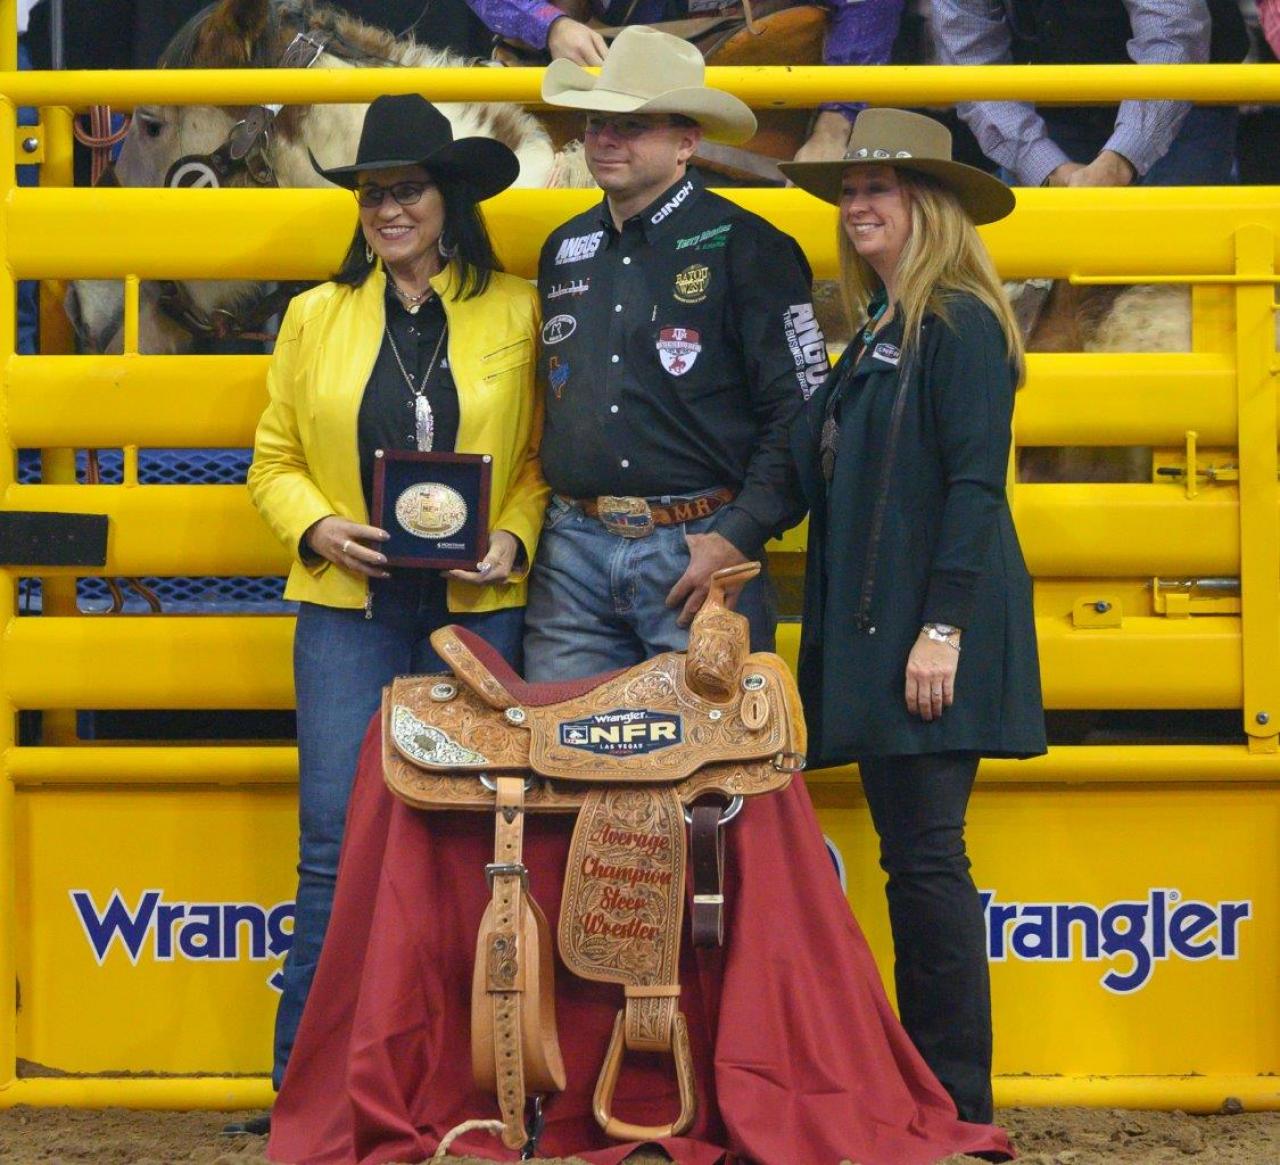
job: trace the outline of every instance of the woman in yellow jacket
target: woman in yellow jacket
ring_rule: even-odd
[[[453,140],[448,120],[420,96],[376,99],[366,116],[355,165],[319,172],[358,195],[360,227],[335,279],[295,298],[285,316],[268,375],[269,403],[259,425],[248,485],[254,504],[295,558],[284,595],[300,602],[294,645],[300,776],[300,862],[294,933],[277,1016],[273,1081],[279,1088],[327,928],[348,797],[362,737],[384,685],[397,674],[445,670],[428,643],[429,632],[448,622],[462,623],[484,637],[519,668],[525,585],[547,499],[537,456],[542,410],[533,385],[539,305],[529,283],[501,273],[476,203],[505,189],[517,176],[518,162],[509,148],[482,137]],[[490,542],[483,560],[469,570],[389,572],[379,546],[389,535],[369,522],[375,448],[491,454]]]

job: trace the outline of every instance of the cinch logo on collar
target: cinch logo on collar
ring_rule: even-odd
[[[803,396],[807,400],[824,381],[829,371],[829,365],[824,335],[817,321],[812,303],[790,305],[784,314],[784,332],[795,366],[796,374]]]
[[[576,720],[562,722],[559,727],[559,738],[562,746],[610,756],[643,754],[681,743],[683,737],[681,717],[673,714],[659,713],[646,709],[615,709]]]
[[[994,962],[1012,958],[1029,962],[1112,961],[1114,965],[1099,979],[1105,990],[1126,995],[1146,987],[1157,963],[1173,958],[1194,961],[1209,959],[1233,960],[1239,956],[1238,925],[1252,917],[1251,900],[1211,903],[1182,899],[1179,889],[1150,889],[1145,900],[1115,902],[1101,907],[1082,902],[998,903],[994,891],[980,892],[987,928],[988,957]]]
[[[685,183],[672,197],[665,202],[661,208],[652,215],[650,220],[652,224],[658,224],[679,208],[693,190],[693,184],[691,180]]]
[[[162,889],[143,890],[133,911],[128,908],[120,891],[114,889],[104,908],[99,912],[89,890],[68,891],[80,923],[98,964],[102,965],[116,942],[135,966],[146,947],[154,960],[164,962],[180,959],[203,962],[266,961],[284,956],[292,945],[294,902],[281,902],[270,908],[251,902],[165,902]],[[269,987],[281,990],[281,970],[276,970],[267,980]]]
[[[589,234],[566,239],[561,242],[554,261],[557,266],[575,262],[593,257],[598,250],[605,232],[601,230]]]

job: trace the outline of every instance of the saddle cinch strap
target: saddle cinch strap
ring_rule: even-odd
[[[722,935],[722,825],[743,797],[783,789],[803,764],[804,726],[794,682],[784,663],[771,653],[749,653],[746,619],[726,607],[725,588],[754,578],[760,567],[753,563],[719,572],[692,627],[688,653],[667,653],[618,673],[551,685],[527,685],[481,640],[456,627],[440,629],[431,640],[453,675],[397,678],[384,694],[384,770],[391,792],[418,809],[479,809],[495,813],[495,855],[486,872],[493,894],[480,926],[472,995],[473,1071],[478,1086],[497,1093],[506,1145],[525,1145],[526,1096],[561,1090],[566,1080],[555,1032],[552,952],[546,919],[531,896],[522,857],[523,823],[527,812],[578,812],[565,878],[559,930],[560,952],[570,970],[582,977],[621,984],[624,998],[595,1091],[594,1116],[610,1137],[634,1141],[678,1135],[690,1128],[697,1109],[693,1066],[677,977],[688,858],[685,821],[694,820],[694,934],[697,945],[714,944]],[[636,1126],[612,1115],[613,1095],[627,1050],[665,1052],[674,1057],[681,1110],[668,1125]],[[717,794],[713,804],[694,804],[708,793]]]

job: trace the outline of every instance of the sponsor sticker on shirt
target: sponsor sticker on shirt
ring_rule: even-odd
[[[590,277],[577,279],[564,283],[553,283],[546,293],[547,300],[554,300],[566,296],[577,296],[586,294],[590,285]]]
[[[701,351],[700,334],[697,330],[674,326],[661,328],[656,345],[659,358],[665,370],[673,376],[681,376],[691,369]]]
[[[694,264],[676,274],[674,281],[674,298],[682,303],[693,304],[703,302],[706,298],[711,276],[710,268],[703,264]]]
[[[824,381],[829,371],[829,365],[824,335],[817,321],[812,303],[789,305],[784,314],[784,333],[794,362],[797,379],[803,395],[807,400]]]
[[[872,352],[873,358],[895,366],[899,364],[901,354],[899,347],[887,342],[877,343]]]
[[[554,355],[549,358],[548,373],[548,381],[556,400],[560,399],[570,374],[570,364],[559,357]]]
[[[605,232],[600,230],[590,234],[573,237],[563,240],[559,247],[554,261],[556,265],[563,265],[591,258],[597,253]]]
[[[565,314],[558,314],[545,321],[541,334],[542,342],[546,345],[558,344],[571,336],[576,330],[577,322],[575,317]]]

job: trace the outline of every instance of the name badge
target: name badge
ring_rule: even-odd
[[[873,358],[895,366],[899,364],[901,354],[898,346],[885,342],[877,344],[871,353]]]

